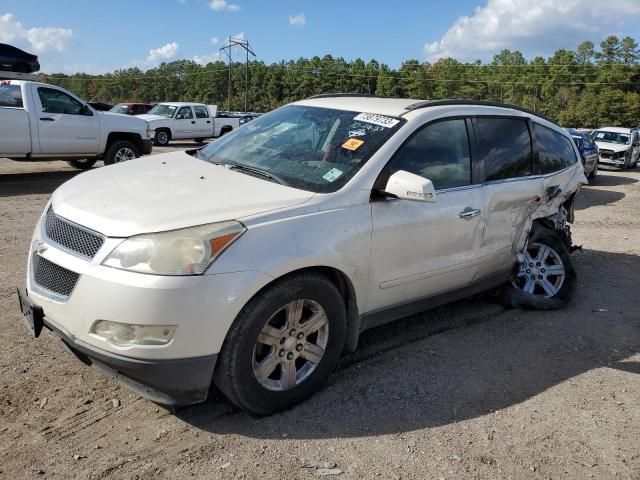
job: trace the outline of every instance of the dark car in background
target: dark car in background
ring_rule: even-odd
[[[599,150],[589,131],[581,131],[573,129],[569,129],[569,132],[578,148],[581,154],[581,159],[584,169],[585,174],[589,179],[593,179],[598,175]]]
[[[120,103],[108,110],[113,113],[117,113],[129,115],[137,115],[146,114],[152,109],[154,105],[150,104],[142,103]]]
[[[20,49],[7,44],[0,43],[0,71],[6,71],[24,73],[32,73],[37,71],[41,68],[37,56],[28,53]]]

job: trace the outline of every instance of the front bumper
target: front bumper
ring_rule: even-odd
[[[153,144],[153,140],[151,139],[145,139],[143,140],[142,141],[142,152],[144,155],[148,155],[152,152]]]
[[[41,319],[45,328],[52,332],[61,339],[66,349],[87,365],[93,366],[107,376],[116,379],[122,384],[145,398],[163,405],[177,406],[195,404],[206,400],[218,355],[211,355],[193,358],[177,359],[135,359],[101,349],[84,342],[47,318],[45,311],[31,302],[25,290],[20,289],[19,293],[23,315],[28,307],[32,308],[37,318]],[[41,329],[29,329],[33,335],[39,336]]]

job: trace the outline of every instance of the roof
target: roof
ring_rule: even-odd
[[[598,128],[597,131],[606,131],[615,133],[619,133],[628,134],[635,129],[631,128],[617,127],[601,127],[603,128]]]
[[[398,116],[407,113],[407,108],[419,100],[368,96],[349,95],[321,96],[312,97],[295,103],[297,105],[337,109],[358,112],[376,113],[381,115]]]
[[[203,104],[195,102],[158,102],[157,105],[167,105],[179,107],[184,106],[207,106]]]

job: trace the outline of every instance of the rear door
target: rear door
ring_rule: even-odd
[[[477,156],[475,165],[482,183],[482,193],[485,209],[483,213],[484,225],[479,256],[478,276],[484,276],[511,268],[516,260],[514,244],[522,229],[530,208],[537,204],[543,191],[540,177],[533,177],[533,146],[531,130],[528,119],[520,117],[505,117],[491,116],[474,118],[473,122],[477,140]]]
[[[176,114],[174,123],[173,138],[178,139],[196,138],[195,127],[196,121],[191,106],[184,106],[179,108]]]
[[[196,138],[208,138],[213,136],[213,121],[207,108],[203,106],[194,106],[194,111],[196,119],[196,128],[197,134]]]
[[[63,154],[67,153],[76,154],[86,153],[95,155],[100,149],[100,125],[98,115],[77,99],[65,92],[52,86],[37,86],[34,98],[38,130],[38,138],[41,154]]]
[[[28,113],[23,107],[23,99],[20,85],[7,82],[0,82],[0,155],[22,157],[31,151],[31,144],[30,125]]]
[[[383,188],[389,176],[400,169],[431,179],[436,189],[437,199],[435,203],[390,199],[372,201],[372,268],[368,312],[388,306],[405,303],[464,286],[475,279],[475,263],[483,229],[481,185],[474,185],[471,178],[471,151],[468,133],[469,123],[464,117],[437,121],[422,127],[399,148],[376,182],[376,188]]]

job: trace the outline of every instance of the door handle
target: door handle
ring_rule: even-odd
[[[472,209],[471,207],[467,207],[463,211],[459,213],[459,217],[463,219],[470,219],[479,215],[480,215],[481,211],[480,209]]]
[[[40,120],[43,121],[49,121],[51,122],[56,120],[54,118],[46,117],[41,117]]]
[[[193,124],[197,123],[196,122],[192,120],[191,123]]]
[[[209,124],[212,122],[209,120],[207,120],[206,123]]]

